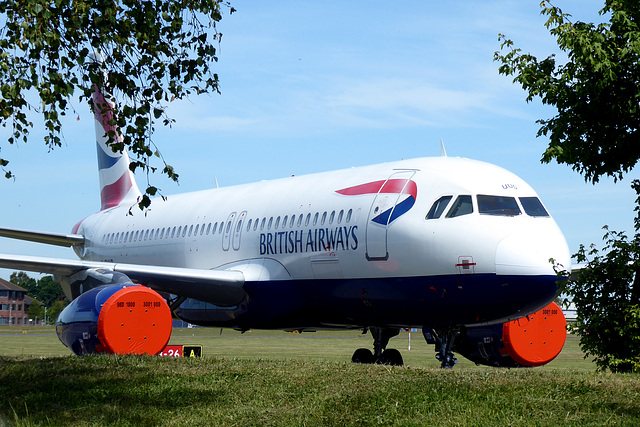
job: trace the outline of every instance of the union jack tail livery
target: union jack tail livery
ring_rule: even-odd
[[[122,137],[118,132],[113,111],[113,103],[106,99],[96,86],[93,97],[96,132],[101,204],[101,211],[120,205],[132,205],[138,201],[141,195],[132,172],[129,168],[130,160],[125,148],[122,152],[114,151],[107,143],[111,134],[114,142],[118,144],[122,142]]]

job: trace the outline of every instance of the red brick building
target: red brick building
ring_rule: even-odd
[[[11,325],[20,326],[29,325],[28,310],[32,302],[39,303],[32,298],[25,295],[28,292],[23,288],[0,278],[0,325]]]

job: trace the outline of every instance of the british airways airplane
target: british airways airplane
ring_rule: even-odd
[[[127,152],[114,152],[106,145],[113,117],[110,104],[98,90],[94,94],[100,186],[101,210],[75,224],[70,235],[1,228],[0,236],[74,248],[79,260],[0,254],[0,267],[54,274],[72,303],[59,316],[56,330],[61,341],[75,353],[157,354],[167,345],[171,332],[172,315],[195,325],[250,329],[314,330],[323,329],[361,329],[372,332],[373,349],[357,349],[353,355],[353,362],[403,365],[401,353],[386,344],[404,328],[421,328],[427,341],[435,344],[436,356],[444,369],[454,367],[456,352],[477,363],[501,367],[538,366],[550,362],[562,349],[566,335],[564,314],[553,301],[558,291],[556,274],[550,258],[569,269],[569,250],[563,235],[531,187],[515,175],[497,166],[463,158],[422,158],[177,195],[155,200],[145,213],[134,207],[141,195],[130,169]]]

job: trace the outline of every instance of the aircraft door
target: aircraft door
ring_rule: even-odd
[[[229,216],[227,220],[223,225],[225,227],[223,232],[222,247],[223,251],[228,251],[230,247],[231,236],[233,233],[237,216],[237,212],[232,212]]]
[[[234,250],[240,250],[241,236],[242,232],[245,219],[246,219],[247,214],[246,210],[240,213],[237,222],[237,224],[233,226],[235,230],[233,234],[232,245]]]
[[[389,224],[394,220],[394,211],[399,202],[403,201],[407,194],[407,189],[410,184],[410,180],[415,173],[412,169],[408,171],[399,171],[390,176],[381,186],[372,204],[368,217],[366,229],[366,258],[370,261],[378,261],[387,260],[389,256],[387,244],[388,230]]]

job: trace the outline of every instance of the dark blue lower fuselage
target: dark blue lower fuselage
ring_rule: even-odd
[[[417,277],[317,280],[302,280],[255,282],[246,282],[247,299],[235,307],[221,307],[188,298],[175,313],[182,319],[193,324],[207,326],[232,327],[242,329],[307,329],[341,327],[397,327],[424,326],[439,327],[493,323],[498,323],[525,316],[548,304],[556,296],[558,289],[556,276],[509,276],[490,274]]]

